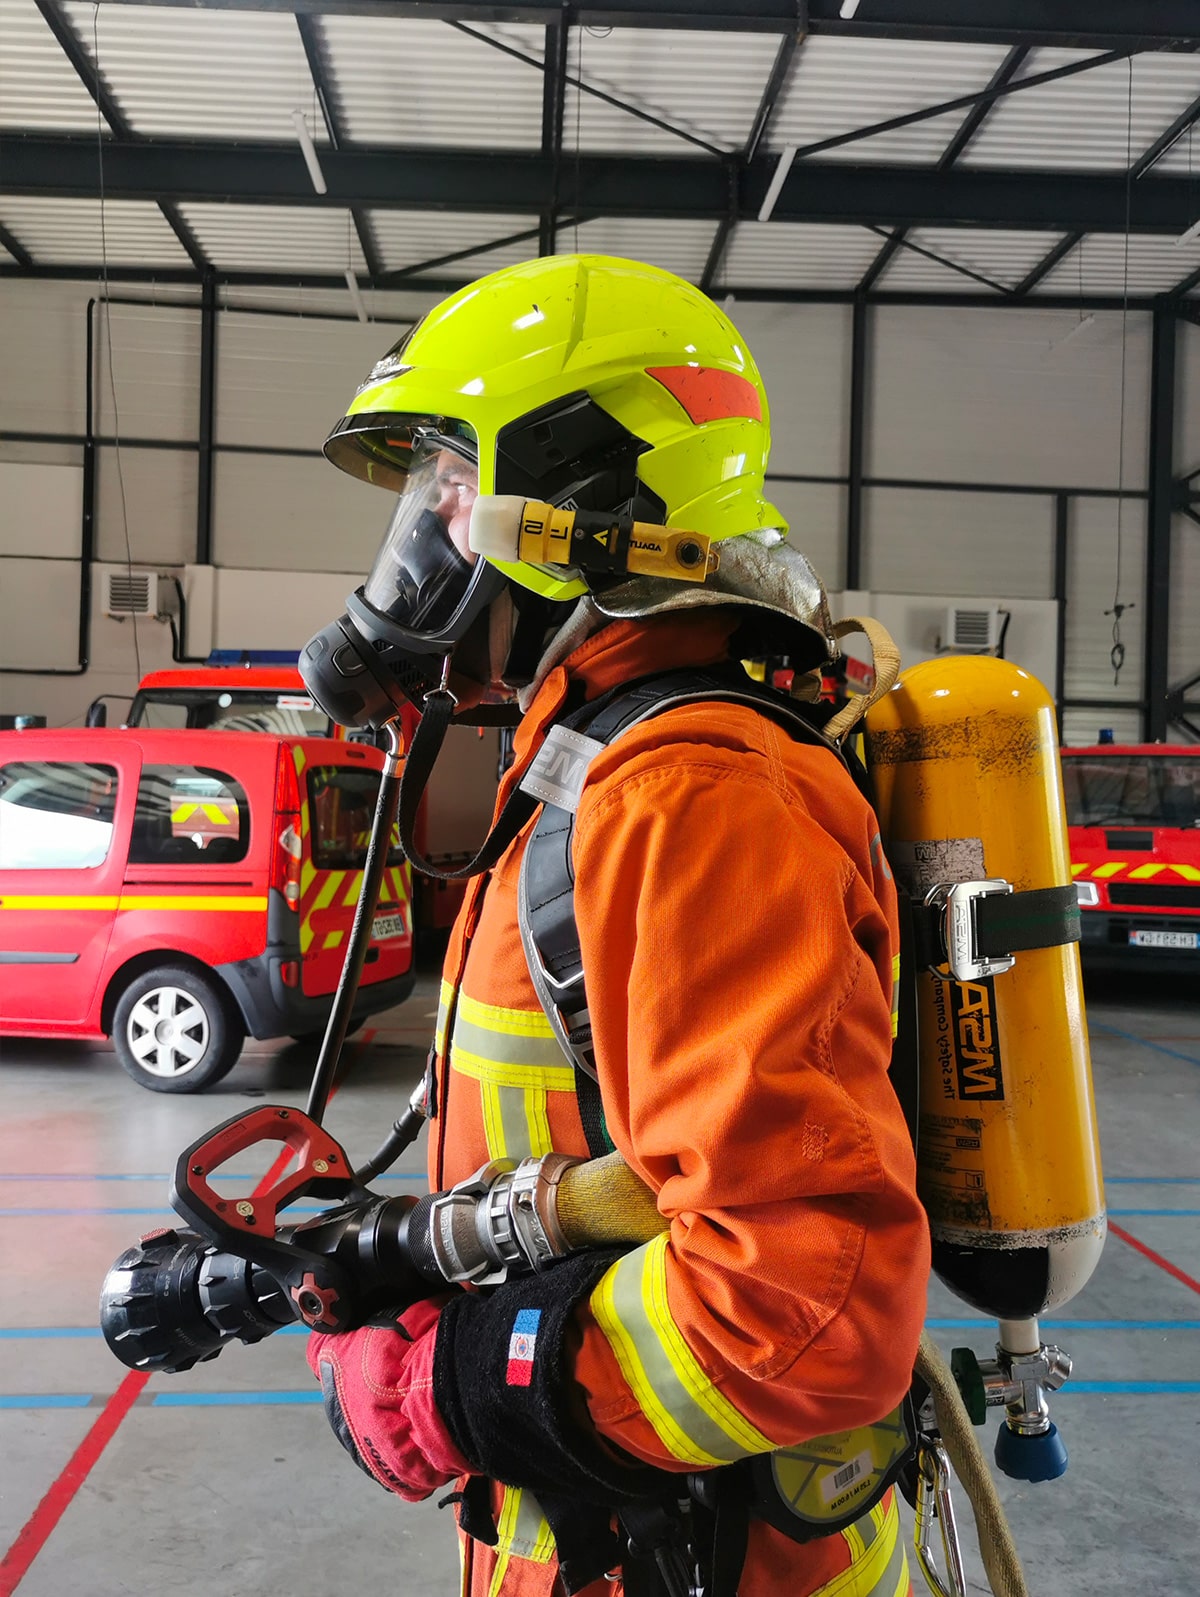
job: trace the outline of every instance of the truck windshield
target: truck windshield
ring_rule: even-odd
[[[133,701],[127,725],[154,728],[189,728],[257,731],[297,736],[333,736],[332,723],[309,696],[301,692],[239,689],[217,691],[213,689],[159,688],[139,691]]]
[[[381,777],[377,771],[338,766],[322,766],[308,769],[308,786],[312,824],[312,860],[317,869],[361,869],[364,864]],[[391,865],[402,865],[404,858],[395,827],[387,861]]]
[[[1071,826],[1148,825],[1175,828],[1192,828],[1200,824],[1200,757],[1161,755],[1128,755],[1096,756],[1064,754],[1063,772],[1068,821]]]

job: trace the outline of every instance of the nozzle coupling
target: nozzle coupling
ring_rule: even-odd
[[[408,1237],[415,1254],[427,1251],[440,1274],[449,1282],[487,1286],[500,1284],[511,1275],[539,1269],[572,1251],[559,1222],[557,1203],[559,1183],[566,1171],[583,1161],[553,1151],[537,1159],[492,1161],[449,1191],[421,1200],[408,1220]]]

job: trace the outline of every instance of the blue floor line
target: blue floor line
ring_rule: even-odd
[[[1200,1209],[1158,1208],[1140,1208],[1120,1209],[1108,1209],[1108,1216],[1115,1217],[1157,1216],[1188,1217],[1194,1217],[1200,1215]]]
[[[310,1390],[288,1391],[242,1391],[207,1393],[197,1392],[160,1392],[154,1396],[151,1406],[155,1408],[204,1406],[236,1406],[318,1404],[324,1401],[320,1388]]]
[[[1080,1380],[1067,1382],[1055,1396],[1070,1394],[1139,1394],[1150,1395],[1173,1394],[1200,1394],[1200,1381],[1174,1381],[1134,1380],[1130,1381]]]
[[[1167,1047],[1150,1039],[1142,1037],[1106,1023],[1093,1022],[1090,1029],[1117,1036],[1163,1054],[1200,1067],[1200,1057]]]
[[[0,1410],[17,1409],[79,1409],[87,1407],[92,1401],[91,1394],[0,1394]]]
[[[1125,1184],[1130,1185],[1200,1185],[1200,1176],[1165,1177],[1161,1176],[1119,1176],[1105,1176],[1105,1185]]]

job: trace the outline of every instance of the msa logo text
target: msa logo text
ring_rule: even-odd
[[[953,1026],[953,1040],[958,1098],[963,1101],[1000,1100],[1005,1097],[999,1040],[995,1017],[994,988],[992,979],[977,983],[950,983]]]

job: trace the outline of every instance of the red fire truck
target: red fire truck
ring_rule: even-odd
[[[1084,928],[1081,949],[1086,966],[1123,964],[1166,971],[1200,971],[1200,746],[1103,744],[1061,751],[1073,873],[1076,881]]]

